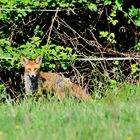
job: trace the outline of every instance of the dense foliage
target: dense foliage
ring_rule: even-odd
[[[125,79],[129,80],[134,78],[137,79],[139,75],[139,65],[137,61],[131,61],[95,62],[84,62],[78,61],[77,57],[106,57],[119,56],[123,57],[130,56],[136,57],[139,56],[140,44],[139,37],[140,39],[140,5],[139,0],[132,1],[130,0],[67,0],[39,0],[41,1],[33,0],[0,0],[0,55],[1,56],[0,63],[0,81],[1,79],[0,89],[10,89],[19,91],[21,80],[20,74],[23,73],[20,60],[22,54],[30,58],[34,58],[40,54],[43,55],[43,62],[42,69],[56,71],[60,72],[69,71],[68,75],[74,75],[73,79],[84,85],[89,86],[91,90],[97,88],[99,91],[108,84],[111,84],[111,89],[119,82]],[[83,76],[85,80],[83,83]],[[46,9],[51,11],[45,11]],[[11,58],[13,59],[6,59]]]

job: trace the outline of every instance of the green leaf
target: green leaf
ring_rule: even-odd
[[[115,3],[118,9],[118,10],[122,11],[122,7],[123,1],[119,0],[115,0]]]
[[[61,65],[64,70],[66,70],[68,66],[68,64],[64,63],[61,64]]]
[[[91,11],[95,11],[96,13],[97,9],[97,5],[93,3],[88,3],[87,6]]]
[[[111,5],[112,3],[112,1],[110,0],[104,0],[104,5]]]
[[[34,4],[34,6],[39,6],[40,2],[39,1],[35,1]]]
[[[140,19],[136,20],[135,21],[136,26],[140,27]]]
[[[50,64],[49,67],[50,68],[54,69],[55,67],[56,69],[56,65],[54,64]]]
[[[112,20],[112,24],[115,25],[118,23],[118,20]]]
[[[68,47],[67,49],[66,47],[66,51],[69,51],[67,52],[71,54],[72,52],[72,48]]]
[[[119,61],[117,60],[115,61],[114,62],[115,65],[119,65]]]
[[[99,32],[100,36],[99,35],[100,39],[102,37],[107,37],[109,33],[107,32],[109,31],[101,31]]]
[[[70,4],[64,1],[63,1],[59,3],[60,7],[68,7],[69,5]]]
[[[35,42],[40,40],[40,37],[35,37],[35,35],[32,39],[34,42],[35,40]]]

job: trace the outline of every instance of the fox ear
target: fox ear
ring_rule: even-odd
[[[29,59],[26,58],[28,57],[23,56],[21,57],[23,64],[23,65],[27,65],[29,63]]]
[[[37,64],[41,64],[42,62],[42,56],[41,55],[37,57],[35,61]]]

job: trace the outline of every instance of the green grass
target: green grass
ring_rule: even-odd
[[[0,139],[13,140],[132,140],[136,140],[140,139],[140,86],[134,86],[124,85],[123,87],[117,88],[109,92],[108,91],[108,96],[102,99],[91,102],[78,102],[72,99],[68,99],[63,102],[59,102],[53,99],[49,101],[38,102],[30,100],[25,100],[20,102],[13,105],[10,103],[0,104]]]

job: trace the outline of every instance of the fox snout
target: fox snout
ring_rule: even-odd
[[[30,78],[34,78],[39,74],[37,73],[31,72],[33,73],[28,73],[28,74]]]
[[[30,77],[31,82],[35,82],[36,81],[37,82],[38,77],[39,79],[39,73],[33,75],[29,74],[29,79]]]
[[[29,77],[34,78],[36,77],[36,75],[32,75]]]

